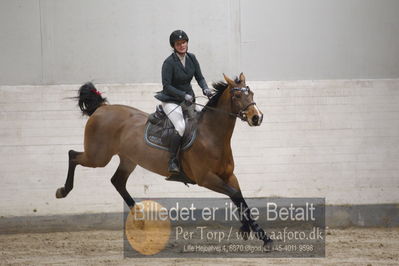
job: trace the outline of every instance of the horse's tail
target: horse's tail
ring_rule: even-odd
[[[78,100],[78,104],[81,110],[83,115],[87,115],[89,116],[93,114],[100,105],[104,104],[107,100],[101,96],[101,93],[97,90],[92,82],[87,82],[79,88],[78,95],[76,98]]]

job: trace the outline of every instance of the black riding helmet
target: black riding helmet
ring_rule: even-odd
[[[186,33],[182,30],[176,30],[172,32],[169,39],[171,47],[174,48],[174,45],[176,41],[180,40],[184,40],[188,42],[189,40],[189,39]]]

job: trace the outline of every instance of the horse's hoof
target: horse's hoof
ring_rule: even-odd
[[[270,247],[273,243],[273,240],[270,238],[266,236],[265,237],[263,240],[264,242],[264,246]]]
[[[65,193],[63,192],[65,191],[63,187],[59,188],[58,188],[56,192],[56,198],[63,198],[65,197]]]

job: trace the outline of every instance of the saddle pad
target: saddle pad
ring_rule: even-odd
[[[151,146],[160,149],[165,150],[169,150],[169,140],[165,143],[162,137],[163,129],[164,131],[163,123],[154,124],[148,121],[145,128],[144,138],[146,143]],[[182,146],[181,150],[183,151],[189,148],[193,144],[196,137],[196,127],[192,127],[188,122],[186,128],[184,135],[183,134]]]

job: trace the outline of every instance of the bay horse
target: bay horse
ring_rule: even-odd
[[[262,124],[263,115],[253,100],[253,91],[246,85],[245,77],[242,72],[237,79],[233,80],[223,74],[225,82],[213,83],[215,92],[201,112],[197,128],[197,136],[192,146],[180,154],[181,168],[189,179],[200,186],[227,195],[238,208],[241,214],[241,225],[240,232],[248,234],[252,230],[258,238],[266,244],[272,242],[260,226],[251,217],[249,208],[242,195],[238,180],[234,173],[234,161],[231,146],[231,140],[237,117],[246,122],[251,126],[258,126]],[[85,83],[79,90],[78,102],[83,114],[90,116],[85,127],[84,140],[84,152],[69,150],[69,166],[65,186],[57,189],[56,198],[65,198],[73,188],[74,172],[77,165],[88,167],[105,167],[114,155],[118,155],[120,159],[120,164],[110,180],[130,208],[134,208],[135,202],[126,189],[126,181],[137,165],[165,177],[169,176],[168,168],[169,152],[152,147],[146,144],[144,138],[144,130],[149,114],[130,106],[107,104],[106,99],[101,96],[92,83]]]

